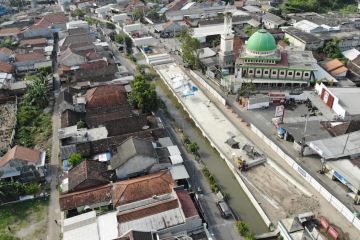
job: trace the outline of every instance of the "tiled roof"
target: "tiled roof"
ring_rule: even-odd
[[[109,182],[108,177],[105,173],[107,170],[107,163],[91,160],[83,160],[83,161],[71,169],[68,174],[69,182],[69,190],[71,191],[76,190],[80,190],[86,188],[92,187],[107,183]],[[84,185],[87,186],[78,186],[88,180],[90,182]]]
[[[197,210],[188,192],[184,190],[177,190],[176,193],[180,202],[181,206],[182,209],[186,218],[187,218],[199,215],[198,214]]]
[[[47,44],[47,39],[45,38],[37,38],[33,39],[27,39],[21,40],[19,44],[20,46],[33,45],[43,45]]]
[[[10,49],[5,47],[1,48],[0,47],[0,52],[7,55],[10,55],[14,52]]]
[[[15,60],[18,62],[29,61],[33,61],[45,59],[45,56],[41,53],[36,52],[32,52],[30,53],[20,54],[16,54],[15,56]]]
[[[4,29],[0,29],[0,36],[3,35],[14,34],[18,34],[22,31],[18,28],[2,28]]]
[[[84,206],[94,204],[105,202],[110,202],[111,200],[111,193],[112,185],[109,184],[98,187],[92,188],[85,190],[61,195],[59,199],[60,204],[60,208],[62,211]]]
[[[5,154],[0,160],[0,167],[2,167],[12,160],[20,160],[30,162],[35,164],[39,162],[41,154],[41,152],[36,150],[31,149],[16,145]]]
[[[33,29],[46,28],[55,24],[64,24],[68,21],[68,17],[63,13],[53,13],[45,16],[39,21],[36,23],[32,25],[31,25],[29,29]]]
[[[14,71],[14,66],[8,63],[2,62],[0,62],[0,72],[11,73],[15,72]]]
[[[340,67],[330,72],[331,75],[336,76],[345,72],[345,74],[348,70],[349,69],[344,66],[343,66],[341,67]]]
[[[351,62],[356,65],[360,67],[360,55],[358,56],[352,61]]]
[[[86,101],[86,107],[89,108],[97,108],[127,104],[126,90],[125,90],[124,86],[120,85],[102,85],[88,90],[85,95]]]
[[[142,207],[118,213],[117,218],[119,223],[123,223],[126,222],[131,221],[149,216],[163,212],[173,209],[178,208],[179,204],[177,199],[170,199],[172,200],[163,201],[159,203],[151,204],[144,207]]]
[[[114,207],[121,205],[137,201],[144,199],[150,198],[155,195],[161,195],[172,192],[173,187],[177,186],[173,180],[169,171],[163,171],[151,174],[144,176],[122,181],[115,183],[113,187],[113,192],[112,197]]]
[[[324,64],[323,63],[323,68],[327,71],[329,72],[334,70],[340,67],[344,66],[344,64],[340,61],[338,59],[334,59],[330,61],[329,61]]]

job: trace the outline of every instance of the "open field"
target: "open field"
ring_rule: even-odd
[[[0,240],[16,240],[21,239],[23,240],[46,239],[46,228],[47,210],[48,200],[43,200],[37,199],[8,205],[0,207]]]

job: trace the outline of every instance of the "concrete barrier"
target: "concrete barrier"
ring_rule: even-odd
[[[293,159],[282,151],[279,147],[275,147],[276,144],[265,136],[263,133],[252,124],[250,124],[250,127],[253,132],[262,139],[263,139],[266,144],[270,147],[301,176],[317,191],[337,210],[354,226],[360,231],[360,220],[340,201],[335,197],[328,191],[307,172]]]
[[[224,105],[226,105],[226,100],[215,90],[200,76],[196,73],[194,71],[190,70],[190,73],[195,79],[197,81],[204,87],[220,102]]]
[[[197,127],[201,132],[204,137],[208,140],[213,148],[216,149],[219,154],[221,158],[225,160],[225,162],[235,177],[237,181],[242,188],[249,199],[256,209],[266,225],[266,226],[270,228],[273,225],[267,215],[246,185],[244,181],[242,179],[240,175],[242,173],[239,173],[231,162],[225,155],[221,150],[212,140],[202,127],[200,123],[194,118],[191,112],[183,103],[180,98],[176,94],[171,87],[163,77],[160,72],[155,69],[155,70],[170,90],[175,97],[179,103],[188,114],[189,116],[194,122]],[[197,85],[191,81],[188,81],[191,83]]]

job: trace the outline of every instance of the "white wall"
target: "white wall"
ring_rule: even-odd
[[[334,100],[332,108],[337,115],[341,116],[341,118],[345,118],[346,116],[346,110],[340,105],[339,100],[336,96],[332,95],[334,96]]]
[[[127,33],[134,31],[138,31],[142,29],[142,25],[141,23],[137,23],[137,24],[126,25],[123,27],[124,31],[129,32]]]

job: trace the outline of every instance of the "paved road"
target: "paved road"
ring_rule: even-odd
[[[58,130],[60,127],[59,105],[60,103],[59,95],[60,89],[60,82],[58,78],[57,74],[55,74],[54,89],[54,93],[55,101],[52,118],[52,143],[51,158],[49,166],[49,172],[48,181],[50,181],[51,190],[50,191],[50,199],[48,209],[48,216],[47,239],[50,240],[55,240],[59,239],[61,230],[60,228],[61,222],[61,217],[59,203],[59,193],[57,189],[58,178],[59,168],[59,147]],[[57,64],[55,60],[54,68],[54,72],[57,72]]]

